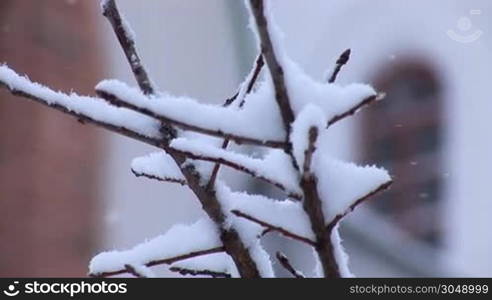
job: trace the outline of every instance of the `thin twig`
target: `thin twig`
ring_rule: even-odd
[[[135,41],[133,35],[130,31],[126,22],[119,12],[115,0],[108,0],[103,3],[103,14],[108,20],[112,26],[122,48],[136,78],[137,83],[144,94],[149,95],[154,94],[155,90],[145,68],[143,66],[137,51]]]
[[[185,123],[168,117],[160,115],[146,108],[140,107],[134,104],[126,102],[108,91],[96,90],[97,94],[108,102],[118,107],[123,107],[140,113],[156,119],[166,124],[171,124],[185,130],[188,130],[211,136],[221,137],[227,139],[232,140],[238,144],[248,144],[271,147],[272,148],[285,148],[286,144],[285,142],[279,141],[259,140],[254,138],[241,136],[231,133],[225,133],[219,130],[214,130],[207,128]]]
[[[131,169],[131,172],[137,177],[143,177],[163,182],[176,183],[184,186],[187,185],[187,182],[183,179],[167,177],[160,177],[155,175],[139,172],[138,172],[133,169]]]
[[[224,272],[220,272],[209,270],[196,270],[178,267],[173,267],[169,268],[170,271],[178,273],[182,275],[203,276],[209,276],[215,278],[231,278],[232,276],[228,273]]]
[[[244,96],[248,95],[252,90],[260,74],[264,64],[263,57],[261,53],[260,53],[255,61],[255,64],[252,75],[249,79]],[[220,169],[221,165],[222,164],[216,163],[212,171],[208,184],[207,183],[208,188],[212,188],[214,185]],[[232,104],[237,98],[240,94],[241,90],[243,87],[241,86],[237,93],[232,97],[226,100],[223,106],[226,107]],[[223,140],[222,149],[227,149],[228,145],[229,145],[230,139],[227,138]],[[240,109],[244,106],[246,96],[241,101],[239,105]]]
[[[232,210],[231,213],[232,213],[238,217],[239,217],[243,218],[260,225],[272,231],[276,231],[285,236],[299,241],[307,244],[311,246],[315,246],[315,242],[307,238],[300,236],[289,231],[281,227],[273,225],[252,216],[238,210]]]
[[[295,269],[292,265],[289,260],[283,253],[279,251],[279,252],[276,253],[276,258],[285,269],[296,278],[305,278],[305,276],[300,272]]]
[[[328,80],[328,83],[334,83],[339,73],[344,65],[348,63],[349,59],[350,59],[351,49],[347,49],[342,53],[336,62],[336,64],[334,70],[332,74]]]
[[[169,265],[174,263],[180,261],[192,258],[216,253],[220,253],[225,251],[224,247],[217,247],[209,249],[200,251],[196,251],[181,255],[180,255],[174,257],[157,260],[151,261],[145,264],[146,267],[149,267],[166,264]],[[124,274],[129,272],[127,268],[119,270],[108,272],[97,273],[93,274],[89,274],[89,276],[94,277],[106,277]]]
[[[393,183],[391,180],[381,185],[377,188],[366,195],[362,197],[357,200],[345,211],[341,214],[335,216],[335,217],[327,226],[328,231],[331,232],[335,227],[347,214],[351,212],[358,206],[364,202],[368,200],[373,196],[389,188]]]
[[[122,126],[117,126],[111,123],[100,120],[95,119],[91,117],[80,112],[73,111],[66,107],[62,105],[53,102],[48,99],[41,98],[41,95],[36,95],[31,93],[27,91],[23,91],[13,88],[8,84],[0,80],[0,88],[4,88],[8,90],[13,95],[22,97],[44,105],[64,113],[72,116],[83,123],[83,124],[88,123],[96,125],[105,129],[128,137],[145,143],[157,147],[161,147],[162,141],[161,139],[149,137],[143,134]]]
[[[328,127],[341,120],[345,118],[355,114],[358,110],[365,106],[367,106],[375,102],[382,100],[387,95],[383,93],[378,93],[377,95],[373,95],[366,98],[347,111],[341,114],[335,116],[328,121],[327,127]]]
[[[133,266],[129,264],[125,264],[124,266],[126,271],[131,274],[138,278],[146,278],[148,277],[143,274],[142,274],[136,270]]]
[[[284,184],[277,181],[273,178],[267,177],[258,173],[257,171],[235,162],[219,156],[215,157],[189,151],[180,149],[177,149],[170,146],[167,150],[169,154],[170,152],[178,153],[188,158],[195,160],[199,160],[211,162],[224,165],[244,173],[268,183],[276,187],[287,194],[288,197],[298,200],[302,199],[302,195],[294,191],[289,190]]]

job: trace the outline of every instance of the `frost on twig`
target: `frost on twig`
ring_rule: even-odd
[[[178,183],[182,185],[186,185],[186,180],[183,176],[179,168],[177,167],[175,162],[170,155],[169,155],[163,151],[159,152],[152,153],[146,156],[136,158],[132,161],[131,165],[131,169],[135,176],[139,177],[141,176],[165,182],[169,182]]]
[[[277,251],[276,256],[277,259],[284,268],[285,269],[293,276],[296,278],[305,278],[304,274],[294,268],[287,257],[282,252],[278,252]]]
[[[277,232],[293,241],[304,243],[314,250],[322,277],[351,277],[337,228],[345,216],[373,195],[388,188],[393,182],[386,171],[373,166],[361,166],[336,160],[318,149],[327,135],[323,134],[331,125],[354,114],[362,108],[385,97],[366,84],[339,85],[334,81],[349,58],[350,51],[344,52],[337,61],[330,78],[318,81],[307,75],[287,54],[282,41],[282,34],[275,25],[270,1],[250,0],[249,7],[259,44],[259,54],[250,72],[235,94],[222,105],[211,105],[195,99],[157,91],[140,60],[133,32],[119,11],[114,0],[103,0],[102,5],[103,13],[109,21],[126,56],[138,85],[138,89],[113,79],[103,81],[96,86],[97,97],[88,97],[54,91],[17,74],[5,65],[0,66],[0,86],[14,94],[48,106],[73,116],[83,122],[90,123],[156,147],[160,151],[133,160],[131,170],[137,176],[185,185],[194,193],[206,216],[192,225],[176,225],[164,234],[128,250],[103,252],[91,259],[90,276],[110,276],[128,274],[138,277],[154,277],[152,266],[167,265],[170,271],[193,276],[230,277],[275,277],[271,258],[262,246],[261,239],[266,232]],[[232,190],[219,172],[222,165],[259,179],[282,190],[284,197],[281,201],[261,195]],[[230,143],[255,145],[268,148],[262,157],[252,157],[237,150],[227,149]],[[293,267],[287,257],[279,252],[276,259],[295,277],[305,277]]]
[[[111,276],[128,273],[128,266],[143,266],[150,267],[163,264],[170,264],[190,258],[224,251],[218,234],[215,225],[208,219],[202,219],[191,225],[175,225],[164,234],[137,246],[132,249],[123,251],[111,251],[101,253],[93,258],[89,267],[90,276],[100,277]]]

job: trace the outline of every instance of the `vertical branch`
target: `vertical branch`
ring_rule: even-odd
[[[220,237],[226,252],[234,261],[241,276],[245,278],[259,278],[260,274],[255,262],[240,237],[237,231],[226,226],[223,211],[214,189],[207,186],[202,186],[201,181],[201,175],[192,165],[183,166],[186,159],[183,155],[172,152],[170,154],[178,165],[187,182],[189,187],[201,203],[202,207],[207,214],[217,225],[220,233]],[[145,69],[141,63],[136,48],[134,39],[131,36],[128,26],[122,18],[114,0],[105,0],[102,5],[103,9],[103,13],[112,25],[115,33],[126,55],[132,69],[135,78],[142,92],[148,95],[153,95],[155,91]],[[176,135],[176,130],[168,124],[163,123],[161,128],[168,142],[172,138]]]
[[[305,153],[305,163],[303,169],[303,173],[300,184],[304,192],[304,196],[303,207],[310,220],[312,230],[316,238],[316,243],[315,248],[321,263],[325,277],[337,278],[341,277],[338,265],[334,253],[334,249],[331,240],[330,231],[326,226],[325,217],[323,213],[321,199],[318,192],[317,183],[317,179],[310,169],[312,157],[316,149],[315,144],[318,137],[318,131],[316,127],[312,127],[309,131],[309,143]]]
[[[240,108],[244,107],[246,95],[248,95],[252,90],[261,72],[264,63],[262,54],[260,53],[255,61],[255,65],[251,75],[245,83],[245,87],[241,86],[239,91],[232,97],[225,101],[224,106],[228,106],[232,104],[241,94],[241,89],[246,88],[243,99],[238,99],[241,101],[239,105]],[[221,165],[220,163],[216,163],[213,170],[209,180],[208,185],[207,183],[208,188],[213,188],[220,169]],[[228,145],[229,145],[230,139],[227,138],[223,140],[222,149],[227,149]]]
[[[347,49],[342,53],[336,62],[336,64],[332,74],[328,80],[328,83],[334,83],[337,77],[343,66],[347,64],[350,58],[351,50],[352,49]]]
[[[121,46],[130,65],[133,73],[140,88],[144,94],[149,95],[154,94],[155,90],[150,79],[149,78],[147,72],[143,66],[140,58],[136,49],[136,46],[133,34],[125,21],[122,17],[114,0],[107,0],[102,3],[103,14],[111,24]]]
[[[271,74],[275,91],[275,97],[280,109],[286,132],[290,134],[292,124],[295,118],[290,102],[285,83],[284,76],[284,71],[277,58],[268,27],[268,21],[265,15],[264,0],[250,0],[251,8],[254,17],[256,21],[259,36],[261,43],[260,47]]]
[[[272,42],[271,35],[269,29],[268,20],[265,14],[264,0],[250,0],[251,11],[255,19],[260,40],[260,47],[271,75],[274,87],[276,100],[280,110],[287,139],[288,140],[292,129],[291,126],[295,119],[294,113],[292,109],[284,77],[284,71],[276,55],[274,46]],[[299,167],[292,153],[292,145],[288,142],[285,151],[290,155],[292,164],[297,171]]]

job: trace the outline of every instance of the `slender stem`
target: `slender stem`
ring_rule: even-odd
[[[148,277],[144,275],[137,271],[133,266],[129,264],[125,264],[125,266],[124,266],[127,272],[133,275],[138,278],[145,278]]]
[[[300,272],[295,269],[292,265],[287,257],[281,252],[277,252],[276,254],[276,258],[285,269],[296,278],[305,278],[305,276]]]
[[[279,141],[259,140],[254,138],[241,136],[231,133],[225,133],[221,131],[215,130],[186,123],[157,114],[149,109],[143,108],[131,103],[127,102],[113,94],[107,91],[97,90],[98,95],[110,103],[118,107],[123,107],[140,113],[156,119],[166,124],[171,124],[182,129],[213,136],[220,137],[231,140],[239,144],[248,144],[271,147],[274,148],[285,148],[286,146],[285,142]]]
[[[143,66],[140,58],[136,49],[136,44],[133,35],[128,26],[125,19],[121,15],[114,0],[106,0],[103,5],[103,14],[112,26],[118,40],[121,45],[130,66],[138,84],[143,93],[147,95],[155,94],[155,90],[145,68]]]
[[[137,177],[143,177],[163,182],[177,183],[184,186],[185,185],[187,185],[186,181],[183,179],[167,177],[160,177],[155,175],[144,173],[138,172],[132,169],[132,173]]]
[[[347,64],[350,58],[351,50],[352,49],[347,49],[342,53],[336,62],[335,68],[332,74],[328,80],[328,83],[333,83],[336,81],[337,77],[343,66]]]
[[[150,137],[143,134],[123,126],[118,126],[103,120],[96,119],[83,113],[72,110],[65,106],[53,102],[48,99],[43,98],[42,95],[37,95],[27,91],[20,90],[13,88],[8,84],[0,80],[0,87],[9,90],[12,95],[19,96],[44,105],[76,118],[80,122],[84,124],[88,123],[96,125],[105,129],[128,137],[160,148],[163,142],[160,138]]]
[[[321,263],[325,277],[337,278],[341,276],[337,262],[334,253],[334,248],[331,241],[330,232],[327,230],[325,218],[322,208],[322,202],[318,192],[317,179],[310,169],[310,164],[305,164],[300,185],[303,189],[304,195],[303,207],[310,221],[312,230],[315,235],[316,239],[315,249],[317,253]],[[318,137],[318,131],[316,127],[312,127],[309,131],[309,140],[308,147],[305,154],[305,160],[310,162],[316,149],[315,144]]]
[[[299,194],[290,190],[282,183],[277,181],[273,178],[262,175],[255,170],[247,167],[241,164],[227,159],[219,156],[210,156],[199,153],[177,149],[172,147],[168,147],[168,153],[178,153],[188,158],[195,160],[199,160],[212,162],[223,165],[227,166],[236,170],[247,174],[255,178],[257,178],[274,186],[286,193],[288,197],[299,200],[303,197]]]
[[[311,246],[315,246],[315,242],[307,238],[300,236],[289,231],[281,227],[273,225],[254,217],[247,214],[238,210],[232,210],[231,213],[232,213],[238,217],[239,217],[243,218],[260,225],[271,231],[275,231],[285,236],[299,241],[307,244]]]
[[[232,277],[229,273],[213,271],[211,270],[195,270],[186,268],[176,267],[172,267],[168,270],[181,274],[182,275],[203,276],[209,276],[215,278],[230,278]]]
[[[168,265],[172,264],[176,262],[192,258],[211,254],[220,253],[225,251],[225,247],[216,247],[210,249],[198,251],[191,252],[189,253],[167,258],[151,261],[145,264],[145,266],[150,267],[154,266],[167,264]],[[120,270],[108,272],[89,274],[89,276],[94,277],[106,277],[119,275],[129,273],[129,271],[126,267]]]

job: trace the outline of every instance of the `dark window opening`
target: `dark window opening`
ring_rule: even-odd
[[[404,232],[416,239],[438,247],[441,239],[441,230],[439,216],[439,205],[442,195],[443,180],[441,163],[442,151],[442,125],[441,89],[436,78],[426,65],[415,63],[409,63],[393,67],[377,79],[375,85],[377,89],[387,94],[386,99],[369,108],[363,115],[363,123],[361,128],[363,151],[362,156],[364,163],[381,165],[390,172],[395,182],[391,190],[376,196],[371,202],[374,209]]]

